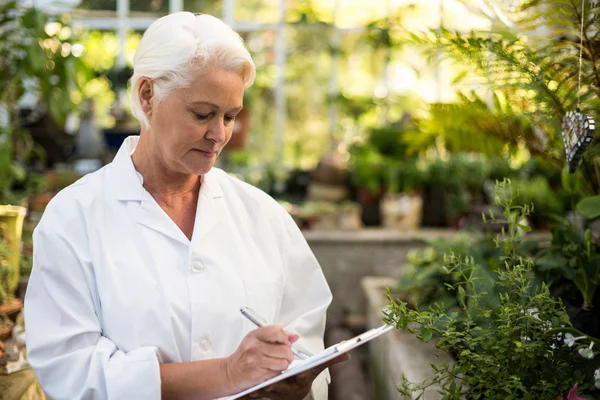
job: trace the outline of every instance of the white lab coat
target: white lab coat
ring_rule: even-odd
[[[135,169],[130,157],[139,137],[129,137],[112,163],[80,180],[59,193],[49,204],[34,233],[34,264],[25,300],[25,319],[29,361],[49,399],[151,400],[160,398],[159,363],[183,362],[230,356],[234,352],[245,335],[256,328],[239,313],[240,307],[249,306],[267,320],[301,336],[298,348],[314,353],[322,350],[326,310],[332,298],[320,266],[291,217],[265,193],[214,168],[203,177],[192,239],[188,239],[142,186],[142,177]],[[314,382],[311,393],[316,400],[326,399],[328,375],[326,371]]]

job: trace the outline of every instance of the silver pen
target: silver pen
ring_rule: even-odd
[[[240,309],[240,311],[244,317],[245,317],[253,323],[258,327],[262,327],[268,325],[268,322],[267,322],[255,312],[251,309],[247,307]],[[297,350],[292,347],[291,349],[294,355],[299,359],[304,360],[310,357],[310,355]]]

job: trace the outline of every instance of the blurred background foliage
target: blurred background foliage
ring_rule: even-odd
[[[577,108],[577,93],[581,94],[581,111],[593,114],[597,107],[600,78],[596,70],[599,14],[594,8],[585,15],[581,91],[578,76],[580,6],[566,0],[545,0],[477,3],[455,0],[417,2],[405,0],[374,1],[367,4],[358,0],[288,0],[282,20],[277,0],[236,1],[232,15],[257,64],[257,80],[245,95],[245,104],[251,115],[247,146],[229,151],[223,159],[223,167],[280,198],[293,197],[284,189],[305,173],[318,183],[345,185],[349,188],[348,200],[361,201],[360,194],[378,198],[397,193],[420,194],[428,207],[432,198],[448,214],[423,223],[427,225],[445,225],[448,218],[464,218],[478,206],[490,204],[485,186],[494,180],[511,176],[520,186],[523,200],[536,204],[535,218],[548,219],[575,209],[581,199],[592,197],[600,184],[599,145],[593,145],[586,155],[586,168],[574,175],[563,173],[564,152],[560,125],[565,112]],[[50,15],[36,9],[23,14],[22,28],[36,45],[4,46],[6,58],[29,52],[22,61],[5,60],[39,81],[39,99],[32,103],[46,107],[58,125],[75,137],[77,122],[86,117],[81,106],[93,98],[93,122],[102,130],[116,129],[119,122],[115,107],[128,111],[127,89],[133,55],[143,32],[130,29],[119,61],[120,42],[116,30],[93,30],[78,22],[84,17],[116,17],[116,0],[68,1],[74,8],[54,13],[51,6],[59,2],[37,0],[49,6]],[[285,38],[285,132],[276,132],[277,36],[281,29]],[[156,18],[169,12],[167,0],[130,1],[130,17]],[[224,15],[222,0],[184,0],[185,10]],[[336,182],[329,182],[314,170],[333,159],[344,172]],[[23,94],[23,86],[13,91],[4,91],[3,103],[14,104]],[[10,168],[0,169],[22,181],[23,171],[9,162]],[[597,200],[587,200],[579,210],[593,209]],[[73,149],[62,158],[67,163],[74,161]],[[44,54],[43,63],[36,54]]]

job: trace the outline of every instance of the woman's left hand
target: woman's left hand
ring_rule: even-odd
[[[313,381],[322,371],[330,366],[350,359],[350,355],[346,353],[335,358],[324,364],[271,385],[242,397],[242,400],[257,399],[282,400],[303,400],[309,394]]]

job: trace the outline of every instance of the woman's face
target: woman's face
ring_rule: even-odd
[[[244,89],[244,82],[240,74],[222,69],[208,69],[195,72],[190,87],[175,89],[161,102],[152,99],[152,111],[149,117],[152,137],[167,166],[175,172],[198,175],[206,174],[213,166],[217,157],[231,138],[235,117],[242,110]]]

